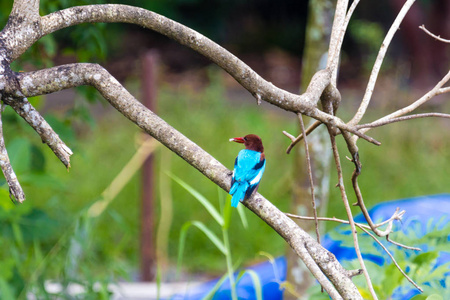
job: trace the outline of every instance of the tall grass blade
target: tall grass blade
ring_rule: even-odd
[[[221,240],[208,228],[202,223],[198,221],[192,221],[192,225],[195,226],[202,231],[219,250],[225,255],[229,254],[227,249]]]
[[[231,220],[232,209],[231,205],[225,205],[223,209],[223,215],[224,223],[222,227],[223,230],[227,231],[229,228],[229,227]]]
[[[161,286],[161,279],[162,275],[161,266],[158,262],[157,264],[156,277],[156,282],[157,292],[156,299],[159,300],[160,300]]]
[[[243,205],[238,205],[237,210],[239,215],[244,228],[247,229],[248,229],[248,221],[246,217],[245,212]]]
[[[182,227],[180,234],[179,249],[177,267],[177,277],[178,277],[183,255],[187,231],[191,226],[195,226],[206,235],[209,239],[224,255],[228,255],[228,250],[219,238],[208,228],[201,222],[197,221],[191,221],[185,223]]]
[[[272,255],[266,252],[262,251],[261,251],[257,254],[264,256],[269,259],[270,262],[274,271],[275,278],[277,282],[279,282],[281,281],[278,270],[276,266],[275,259]]]
[[[239,272],[237,282],[241,279],[244,274],[248,274],[251,278],[255,291],[256,298],[257,300],[261,300],[263,299],[262,294],[262,287],[260,279],[258,275],[254,270],[248,269],[247,270],[243,270]]]
[[[209,292],[209,293],[202,298],[202,300],[211,300],[215,294],[221,286],[223,283],[227,278],[228,274],[226,273],[220,278],[214,286]]]
[[[211,203],[202,195],[192,187],[182,180],[176,176],[170,173],[167,173],[170,177],[187,191],[196,199],[200,202],[216,221],[220,226],[224,226],[224,221],[220,214],[219,213]]]

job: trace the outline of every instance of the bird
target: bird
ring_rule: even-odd
[[[232,172],[231,187],[229,193],[232,197],[231,204],[232,207],[237,207],[240,202],[250,197],[258,188],[260,181],[265,170],[266,162],[262,141],[260,137],[254,134],[249,134],[245,136],[229,139],[230,142],[244,143],[245,149],[240,151],[235,161],[233,173]]]

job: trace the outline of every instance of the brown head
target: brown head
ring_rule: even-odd
[[[258,136],[254,134],[249,134],[243,137],[239,137],[230,139],[230,141],[233,141],[239,143],[243,143],[246,149],[255,151],[263,153],[264,149],[261,138]]]

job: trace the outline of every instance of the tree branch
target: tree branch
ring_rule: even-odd
[[[310,186],[311,198],[311,202],[313,210],[313,214],[315,219],[315,228],[317,239],[317,241],[320,245],[320,239],[319,224],[317,218],[317,214],[316,203],[315,198],[314,183],[312,172],[311,162],[306,132],[302,116],[300,113],[298,116],[301,129],[302,133],[304,137],[305,153],[305,159],[307,163],[307,168]]]
[[[22,188],[12,167],[9,158],[5,144],[3,134],[3,129],[1,115],[3,110],[3,106],[0,102],[0,166],[7,182],[8,186],[9,186],[10,196],[13,201],[17,201],[21,204],[25,199],[25,195]]]
[[[391,259],[394,264],[406,279],[420,291],[423,292],[423,289],[421,288],[404,272],[388,249],[378,240],[376,236],[370,233],[369,230],[371,230],[370,226],[358,223],[355,222],[355,225],[371,237],[378,244],[379,244],[386,253]],[[332,221],[344,224],[349,224],[350,222],[346,220],[338,219],[334,217],[332,218],[326,218],[320,217],[318,218],[314,217],[310,217],[300,216],[288,213],[286,213],[287,216],[294,219],[314,221],[318,220],[319,221]],[[421,248],[414,248],[401,245],[408,249],[421,251]],[[387,240],[389,242],[393,242],[388,239]],[[398,243],[394,243],[392,244],[398,245]]]
[[[383,117],[371,123],[372,124],[378,124],[383,123],[388,121],[402,116],[413,111],[422,105],[430,100],[435,96],[443,92],[443,90],[447,89],[442,87],[450,80],[450,70],[433,88],[420,98],[411,104],[390,114]],[[360,132],[366,132],[371,128],[369,127],[367,128],[362,128]]]
[[[427,34],[437,40],[445,43],[450,43],[450,40],[448,39],[441,38],[440,35],[436,35],[432,33],[427,29],[426,30],[425,25],[422,25],[418,27],[425,32]]]
[[[380,121],[381,120],[376,121],[366,124],[357,125],[356,127],[359,129],[364,128],[373,128],[378,127],[397,122],[421,118],[432,117],[446,118],[450,118],[450,114],[440,113],[423,113],[421,114],[417,114],[404,116]]]
[[[70,168],[70,157],[73,153],[69,147],[61,140],[59,136],[45,120],[41,115],[28,101],[25,97],[21,98],[17,98],[13,100],[8,100],[4,99],[4,102],[12,107],[16,112],[20,116],[39,134],[41,138],[43,143],[47,144],[54,153],[66,167],[66,168]]]
[[[407,0],[398,14],[389,30],[384,39],[381,46],[372,70],[366,90],[359,108],[355,115],[349,123],[354,125],[360,122],[365,113],[368,106],[370,102],[379,73],[385,56],[390,43],[394,35],[398,30],[400,24],[411,7],[416,0]]]
[[[87,22],[119,22],[136,24],[160,33],[196,51],[218,65],[233,77],[259,101],[263,100],[285,110],[306,115],[354,134],[372,143],[379,145],[380,143],[372,138],[359,132],[355,128],[344,123],[341,119],[323,112],[316,107],[321,95],[330,82],[331,74],[330,70],[322,70],[316,73],[308,87],[307,92],[301,95],[295,95],[279,88],[264,79],[243,62],[225,49],[199,33],[181,24],[153,12],[137,7],[122,5],[106,4],[108,5],[91,5],[69,8],[41,17],[42,36],[63,28]]]
[[[19,82],[27,80],[27,88],[22,91],[26,96],[34,96],[38,94],[51,92],[84,84],[94,86],[110,104],[126,117],[159,141],[186,161],[227,192],[230,187],[231,172],[213,157],[176,130],[155,114],[140,103],[114,78],[103,68],[95,64],[71,64],[44,70],[19,74]],[[324,248],[319,245],[305,232],[261,195],[258,194],[244,202],[244,204],[283,237],[299,256],[333,299],[338,299],[342,297],[346,299],[361,299],[358,291],[347,275],[342,273],[342,269],[335,258],[326,262],[335,265],[333,271],[335,276],[329,277],[336,289],[329,283],[319,267],[319,262],[314,261],[305,245],[314,245],[314,251],[321,251],[323,256],[332,256]],[[64,78],[65,80],[54,81],[55,78]]]
[[[378,299],[373,287],[371,280],[363,259],[359,246],[357,233],[355,224],[349,203],[347,195],[344,184],[342,169],[340,161],[339,151],[338,151],[335,139],[335,137],[330,128],[328,128],[332,146],[335,163],[338,175],[338,182],[337,186],[339,187],[346,212],[348,217],[354,243],[354,246],[356,254],[367,283],[369,291],[374,299]]]

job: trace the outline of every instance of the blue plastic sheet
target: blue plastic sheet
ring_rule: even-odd
[[[369,210],[369,214],[374,222],[389,219],[397,208],[407,211],[403,217],[402,222],[394,222],[394,231],[402,230],[405,233],[416,225],[420,228],[420,232],[416,232],[419,236],[423,236],[429,229],[434,227],[438,222],[442,226],[450,221],[450,194],[441,194],[439,195],[425,196],[388,202],[380,203]],[[335,241],[327,233],[322,241],[322,245],[336,255],[339,260],[351,260],[356,258],[355,250],[352,248],[342,246],[340,241]],[[378,264],[381,265],[385,262],[385,257],[381,256],[362,255]],[[356,222],[366,223],[362,214],[360,214],[354,218]],[[339,226],[336,230],[342,233],[346,233],[342,228],[348,230],[348,226]],[[444,257],[437,262],[443,263],[443,258],[449,259],[450,247],[449,248],[449,253],[442,253]],[[419,247],[427,245],[415,245]]]
[[[281,283],[286,280],[287,268],[287,263],[285,257],[279,257],[275,259],[273,263],[269,261],[247,268],[254,271],[258,275],[261,285],[263,299],[270,299],[272,300],[283,299],[283,291],[280,287]],[[189,290],[184,294],[177,294],[170,298],[174,300],[196,300],[201,299],[209,293],[220,279],[214,279]],[[256,300],[255,285],[250,275],[246,273],[240,279],[237,283],[236,288],[239,299],[243,299]],[[230,281],[226,279],[214,295],[213,300],[220,300],[231,299]],[[234,274],[237,279],[238,271]]]
[[[412,227],[420,229],[419,235],[427,234],[427,230],[438,224],[442,226],[450,221],[450,194],[442,194],[440,195],[426,196],[381,203],[373,207],[369,212],[372,218],[375,222],[390,218],[397,207],[406,211],[402,222],[395,222],[396,230],[401,230],[405,232]],[[283,299],[283,290],[279,288],[281,283],[286,280],[287,268],[287,263],[285,257],[278,257],[273,264],[270,261],[259,264],[249,268],[257,273],[262,287],[263,299],[267,299],[274,300]],[[354,249],[342,246],[340,240],[333,240],[327,233],[322,240],[322,245],[335,254],[339,261],[355,259],[356,255]],[[194,300],[201,299],[209,293],[220,279],[216,279],[205,283],[190,290],[183,294],[177,294],[170,298],[176,300]],[[237,292],[239,299],[256,299],[255,289],[254,284],[249,274],[245,274],[237,284]],[[223,282],[223,283],[213,298],[213,300],[220,300],[231,299],[230,286],[228,279]],[[363,254],[364,258],[371,260],[380,265],[384,265],[386,258],[381,250],[379,255],[373,255]],[[412,289],[405,294],[398,295],[394,295],[393,299],[409,299],[419,292]],[[438,260],[437,265],[450,261],[450,247],[448,252],[441,252]],[[348,226],[339,226],[336,230],[345,234],[346,229],[348,232]],[[355,217],[355,221],[360,222],[365,222],[364,218],[361,214]]]

